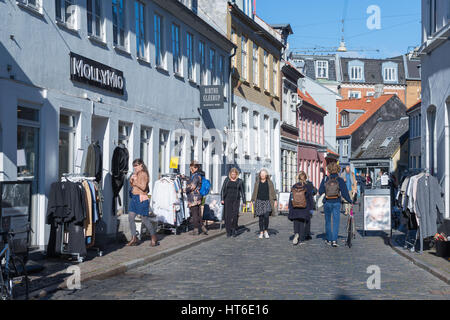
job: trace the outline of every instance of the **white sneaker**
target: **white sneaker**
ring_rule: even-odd
[[[263,233],[260,233],[258,237],[259,239],[263,239]]]
[[[299,234],[296,233],[293,240],[293,244],[296,245],[299,243]]]
[[[267,231],[264,231],[264,238],[268,239],[269,237],[269,235]]]

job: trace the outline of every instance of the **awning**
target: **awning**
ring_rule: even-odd
[[[318,152],[318,154],[320,162],[324,162],[325,161],[325,157],[322,152]]]
[[[316,149],[304,147],[299,147],[299,159],[302,160],[318,160],[318,154]]]

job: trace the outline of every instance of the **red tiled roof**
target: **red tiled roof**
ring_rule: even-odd
[[[313,99],[309,93],[305,90],[305,94],[298,89],[297,92],[300,98],[304,101],[323,112],[327,114],[328,114],[328,111],[327,111],[323,108]]]
[[[350,135],[355,131],[363,124],[378,110],[390,99],[396,95],[392,94],[386,94],[381,96],[378,98],[370,97],[370,102],[367,102],[368,98],[366,97],[358,99],[350,99],[337,101],[338,123],[336,127],[336,136],[346,136]],[[356,110],[364,110],[365,112],[348,127],[340,128],[341,118],[340,112],[345,109]]]
[[[329,149],[327,149],[327,153],[329,153],[338,157],[339,157],[339,154],[338,154],[334,152]]]

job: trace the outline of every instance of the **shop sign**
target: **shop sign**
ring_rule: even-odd
[[[71,52],[70,55],[70,76],[71,80],[84,83],[110,91],[123,95],[125,83],[122,71],[115,69],[103,64]]]
[[[224,88],[222,85],[210,85],[206,86],[200,86],[200,109],[224,109],[224,94],[223,96]]]
[[[281,149],[289,150],[290,151],[297,152],[297,146],[295,145],[290,144],[283,142],[281,142]]]

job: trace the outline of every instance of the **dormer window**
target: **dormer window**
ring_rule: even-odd
[[[356,60],[352,60],[354,61],[349,61],[348,66],[348,72],[350,81],[364,81],[364,64],[362,61]]]
[[[373,138],[366,140],[364,144],[363,144],[361,148],[362,150],[366,150],[373,140]]]
[[[393,139],[393,137],[387,137],[380,146],[381,147],[387,147],[389,144]]]
[[[348,127],[349,125],[349,114],[348,112],[344,112],[342,113],[341,114],[341,127]]]
[[[328,61],[324,60],[319,60],[317,61],[316,62],[316,78],[321,78],[328,79]]]
[[[398,82],[398,67],[396,63],[390,62],[386,62],[388,63],[383,63],[382,67],[383,77],[384,82]]]

